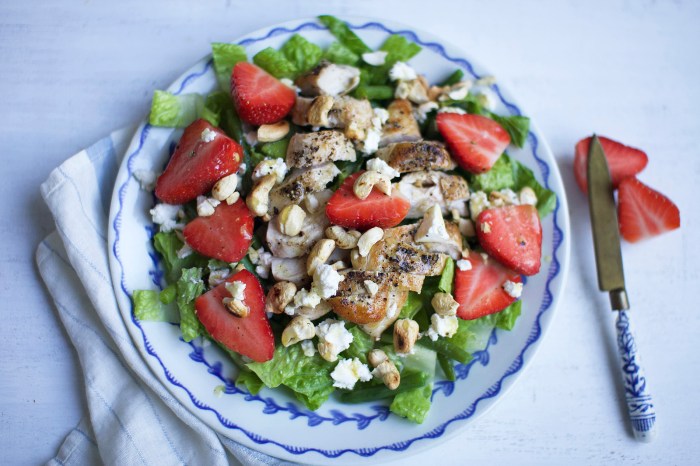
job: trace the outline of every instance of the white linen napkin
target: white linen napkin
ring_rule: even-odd
[[[120,129],[70,158],[53,171],[41,187],[42,194],[55,220],[57,230],[40,243],[36,255],[39,270],[56,305],[57,312],[78,354],[84,378],[89,413],[67,436],[55,457],[48,461],[49,465],[140,464],[166,465],[175,464],[197,464],[292,465],[250,449],[214,432],[176,400],[152,373],[133,344],[118,308],[111,281],[108,260],[107,228],[108,212],[115,177],[134,128]]]

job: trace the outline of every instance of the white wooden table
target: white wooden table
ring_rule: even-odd
[[[0,199],[0,293],[2,357],[0,364],[0,448],[3,464],[34,464],[46,461],[86,410],[77,358],[63,331],[33,262],[37,243],[54,228],[37,188],[57,164],[112,130],[134,122],[146,114],[153,89],[162,88],[208,51],[210,41],[230,39],[274,22],[326,12],[370,16],[400,21],[435,33],[469,51],[509,85],[528,115],[532,116],[548,138],[568,188],[573,242],[569,282],[556,318],[531,366],[507,396],[491,411],[441,448],[412,456],[402,464],[429,464],[439,457],[442,464],[593,464],[608,463],[695,464],[700,453],[700,399],[696,392],[700,381],[698,289],[700,285],[700,211],[697,192],[700,160],[700,3],[688,1],[492,1],[267,1],[118,1],[79,0],[59,1],[0,2]],[[650,242],[622,247],[640,348],[657,405],[659,437],[654,444],[642,445],[632,439],[621,394],[611,314],[605,296],[597,291],[586,202],[572,178],[573,147],[576,141],[593,130],[647,150],[651,163],[640,178],[676,201],[681,211],[683,229]]]

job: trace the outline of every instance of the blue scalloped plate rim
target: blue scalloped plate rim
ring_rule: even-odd
[[[152,370],[182,402],[182,390],[190,402],[184,405],[201,418],[200,412],[209,412],[214,414],[219,423],[210,426],[228,436],[232,430],[239,431],[245,438],[235,438],[248,446],[282,458],[319,464],[351,454],[349,461],[357,462],[362,458],[382,461],[396,459],[397,455],[377,457],[377,453],[387,451],[400,453],[413,452],[432,447],[456,434],[459,429],[446,430],[455,423],[474,418],[493,406],[493,399],[512,387],[513,375],[518,374],[532,359],[536,345],[541,339],[545,326],[549,324],[568,273],[569,243],[568,209],[560,175],[550,150],[533,123],[528,138],[545,186],[556,191],[558,199],[553,215],[553,247],[543,299],[525,345],[502,376],[465,409],[430,431],[390,444],[366,448],[328,449],[290,445],[242,428],[202,401],[186,386],[171,373],[153,347],[144,328],[129,309],[127,327]],[[133,162],[140,154],[151,129],[148,123],[139,126],[120,170],[126,175],[117,179],[112,200],[108,243],[110,247],[110,264],[115,291],[131,303],[129,291],[125,284],[125,269],[119,250],[125,192],[133,171]],[[421,40],[429,33],[417,33],[405,26],[391,22],[392,28],[379,21],[353,17],[343,17],[355,31],[376,29],[392,34],[400,34],[441,56],[465,70],[472,76],[477,77],[475,60],[450,56],[439,42]],[[327,422],[337,425],[350,420],[357,421],[358,429],[364,429],[373,419],[386,420],[389,411],[373,405],[375,414],[366,422],[364,414],[355,419],[333,409],[331,418],[314,417],[293,406],[280,406],[272,400],[247,394],[246,401],[260,401],[266,404],[265,410],[290,412],[290,418],[307,416],[309,425]],[[292,21],[251,33],[236,43],[249,45],[278,35],[325,28],[314,19]],[[226,393],[245,393],[222,375],[220,362],[212,363],[202,356],[202,347],[191,341],[190,358],[205,365],[208,372],[223,381]],[[190,83],[210,71],[213,62],[208,58],[193,67],[176,81],[177,85],[169,90],[176,94],[182,93]],[[498,331],[494,330],[490,336],[487,348],[478,354],[472,362],[461,367],[461,378],[465,378],[475,363],[488,364],[488,347],[496,344]],[[519,107],[505,98],[502,92],[503,85],[493,87],[510,114],[522,114]],[[452,382],[437,383],[433,395],[451,396],[453,388]],[[158,274],[157,257],[152,255],[153,273]],[[554,279],[558,280],[557,293],[550,288]],[[305,457],[305,453],[316,453],[321,456]],[[429,439],[433,442],[416,443]],[[490,405],[483,402],[491,399]]]

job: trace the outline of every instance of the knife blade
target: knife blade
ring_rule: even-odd
[[[644,442],[650,442],[656,435],[656,418],[654,402],[648,390],[646,378],[642,368],[631,324],[623,268],[617,212],[610,173],[603,147],[595,134],[591,139],[588,157],[587,173],[589,204],[599,289],[609,293],[611,308],[618,311],[616,323],[618,350],[621,361],[622,376],[628,410],[635,438]]]

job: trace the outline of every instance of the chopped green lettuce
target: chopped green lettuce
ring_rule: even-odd
[[[353,336],[353,340],[348,349],[342,353],[348,358],[358,358],[362,363],[367,363],[367,353],[375,346],[372,337],[356,326],[352,326],[347,329]]]
[[[447,293],[452,294],[453,285],[454,279],[454,266],[455,268],[454,260],[451,258],[449,256],[441,273],[440,278],[438,285],[438,290]]]
[[[196,316],[195,311],[194,300],[202,294],[205,288],[202,279],[202,269],[198,267],[182,269],[182,274],[180,278],[177,282],[177,295],[176,302],[180,312],[180,326],[183,338],[187,343],[200,335],[200,324]]]
[[[507,131],[510,136],[512,143],[518,147],[523,147],[525,143],[529,130],[530,120],[528,117],[518,115],[508,116],[500,116],[490,112],[490,117],[502,126]]]
[[[318,64],[323,54],[322,49],[317,45],[310,42],[298,34],[294,34],[280,49],[288,61],[294,65],[298,73],[303,73],[308,71]]]
[[[514,189],[515,183],[514,175],[511,160],[507,155],[502,155],[494,164],[490,170],[481,174],[473,176],[470,186],[474,191],[483,191],[487,193],[507,188]]]
[[[420,424],[424,421],[427,414],[431,406],[432,383],[421,388],[417,388],[397,394],[392,402],[390,406],[390,411],[398,415],[406,418],[413,422]]]
[[[172,322],[176,322],[178,319],[173,307],[164,305],[159,298],[159,292],[155,290],[135,290],[132,296],[134,308],[134,315],[141,321]]]
[[[217,42],[211,44],[214,69],[221,91],[230,92],[230,86],[232,70],[236,63],[248,60],[245,50],[242,46],[234,44]]]
[[[156,90],[153,96],[149,119],[149,123],[154,126],[165,127],[184,128],[199,118],[203,118],[216,126],[218,123],[218,116],[205,106],[205,100],[201,95],[193,93],[189,94],[174,95],[166,91]]]
[[[169,304],[174,302],[176,298],[177,294],[177,288],[175,283],[171,283],[159,293],[159,300],[164,304]]]
[[[167,283],[175,283],[180,277],[181,270],[188,267],[203,266],[206,262],[206,258],[194,252],[183,258],[178,257],[177,252],[183,247],[184,243],[179,239],[174,231],[168,232],[160,232],[155,235],[153,241],[155,249],[159,252],[163,259],[163,264],[165,271],[165,275]]]
[[[360,55],[372,51],[349,27],[345,22],[333,16],[327,15],[321,15],[318,18],[321,23],[325,25],[338,41],[356,55]]]
[[[285,78],[294,79],[298,72],[298,70],[294,64],[295,63],[290,62],[283,53],[270,47],[268,47],[257,53],[253,58],[254,63],[278,79]]]
[[[531,170],[519,162],[512,160],[513,175],[515,182],[514,190],[519,190],[526,186],[530,187],[535,193],[537,197],[537,208],[541,218],[552,212],[556,206],[557,200],[554,192],[542,186],[536,179],[532,170]]]
[[[482,318],[490,320],[491,324],[501,329],[510,331],[514,326],[517,319],[521,315],[522,301],[518,300],[513,303],[501,311]]]
[[[330,374],[335,364],[326,361],[317,354],[311,357],[304,355],[301,345],[297,344],[286,347],[278,344],[272,359],[263,363],[254,362],[247,365],[261,380],[268,387],[273,388],[283,385],[292,390],[295,394],[309,409],[314,410],[321,406],[334,390],[333,381]]]
[[[356,65],[361,57],[339,42],[335,41],[328,48],[324,53],[324,58],[329,61],[337,64]]]
[[[417,312],[423,307],[424,303],[423,299],[417,292],[409,291],[408,297],[400,312],[399,319],[413,319]]]
[[[363,72],[361,75],[361,85],[365,86],[372,85],[386,85],[389,81],[389,71],[395,63],[401,61],[406,62],[421,51],[421,47],[402,36],[394,34],[388,37],[379,50],[387,52],[384,64],[379,66],[363,66]]]
[[[251,394],[256,395],[258,394],[264,385],[262,381],[257,375],[257,374],[251,371],[241,371],[238,376],[236,380],[236,384],[245,386],[246,388]]]

